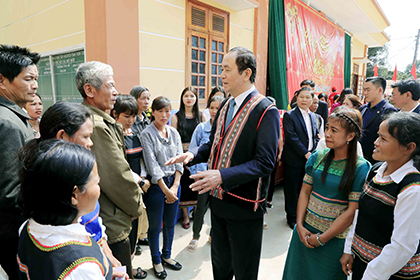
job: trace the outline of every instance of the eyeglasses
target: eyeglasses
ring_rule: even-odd
[[[107,84],[105,84],[105,87],[109,89],[113,89],[114,88],[115,90],[115,83],[111,82]]]

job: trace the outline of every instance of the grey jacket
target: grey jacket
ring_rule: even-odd
[[[18,153],[25,143],[33,138],[33,133],[28,121],[30,117],[16,104],[0,96],[0,171],[0,237],[5,238],[17,236],[19,227],[24,220],[16,202],[19,190],[20,182],[18,176],[19,169],[18,158]]]

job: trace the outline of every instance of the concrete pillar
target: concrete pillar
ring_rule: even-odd
[[[139,17],[138,0],[122,0],[118,1],[112,0],[84,0],[85,14],[86,54],[86,61],[100,61],[109,64],[113,67],[117,90],[121,93],[128,93],[134,85],[138,85],[140,80],[139,57]]]

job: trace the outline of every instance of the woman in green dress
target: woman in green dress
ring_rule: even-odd
[[[358,207],[358,201],[363,184],[371,165],[363,158],[357,156],[357,142],[361,136],[362,118],[359,111],[342,107],[328,117],[325,134],[327,149],[319,150],[311,155],[306,165],[306,173],[298,202],[297,215],[297,223],[294,230],[288,253],[283,275],[283,280],[298,279],[312,279],[333,280],[346,279],[346,275],[342,272],[340,261],[346,236],[353,219],[355,211]]]

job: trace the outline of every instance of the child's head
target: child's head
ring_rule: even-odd
[[[220,103],[225,99],[224,96],[216,96],[218,95],[214,96],[209,100],[209,110],[211,121],[213,121],[217,113]]]
[[[124,94],[117,95],[117,99],[112,112],[114,117],[116,121],[121,123],[124,129],[125,130],[131,128],[131,127],[134,123],[139,109],[138,104],[133,96]]]

